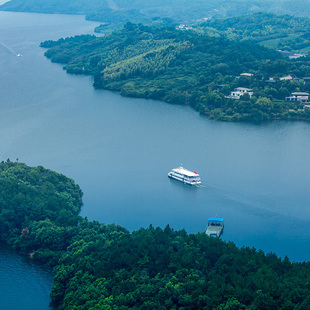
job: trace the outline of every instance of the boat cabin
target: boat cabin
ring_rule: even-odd
[[[224,226],[224,220],[225,219],[216,217],[212,217],[208,219],[208,226]]]

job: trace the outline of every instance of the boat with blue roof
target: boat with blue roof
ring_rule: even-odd
[[[210,217],[208,220],[208,224],[206,229],[205,232],[208,236],[213,237],[220,237],[221,233],[222,234],[224,227],[224,220],[223,218],[215,217]]]

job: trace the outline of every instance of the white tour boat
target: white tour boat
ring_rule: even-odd
[[[201,180],[199,176],[196,171],[193,172],[186,169],[181,166],[180,167],[173,169],[168,174],[169,177],[190,185],[196,185],[201,184]]]

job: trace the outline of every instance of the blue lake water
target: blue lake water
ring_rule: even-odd
[[[117,223],[131,230],[152,225],[164,227],[168,224],[175,229],[185,228],[188,232],[204,232],[208,217],[217,215],[225,219],[224,240],[273,252],[283,257],[287,255],[293,261],[308,261],[310,257],[310,165],[307,157],[310,152],[310,123],[300,122],[274,122],[262,125],[225,123],[209,120],[186,106],[176,106],[157,101],[121,97],[117,93],[93,89],[91,77],[68,75],[62,70],[62,66],[52,63],[43,56],[44,50],[38,46],[41,41],[82,33],[90,33],[97,24],[84,21],[84,17],[0,12],[0,135],[0,159],[18,160],[34,166],[42,165],[71,177],[80,185],[84,193],[82,215],[106,223]],[[181,163],[185,167],[199,172],[203,183],[203,188],[190,187],[169,179],[166,174]],[[35,275],[38,282],[46,280],[44,271],[42,276]],[[0,286],[6,287],[6,279],[2,276]],[[13,305],[5,309],[20,309]],[[8,297],[4,303],[8,306]],[[19,52],[23,57],[16,57]],[[37,298],[36,291],[33,298]]]
[[[49,295],[53,278],[51,270],[44,268],[33,263],[30,258],[22,257],[3,244],[0,244],[0,283],[1,287],[0,292],[0,309],[11,310],[15,309],[32,310],[42,310],[47,309],[52,310],[55,308],[49,307],[50,300]]]

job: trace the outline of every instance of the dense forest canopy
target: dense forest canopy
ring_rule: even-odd
[[[8,242],[12,244],[20,237],[22,232],[28,237],[30,227],[35,227],[42,229],[43,226],[67,225],[77,222],[77,218],[82,204],[82,192],[79,187],[73,180],[66,177],[53,171],[46,169],[41,166],[35,167],[29,167],[22,163],[13,162],[9,161],[0,163],[0,182],[1,186],[0,209],[0,240]],[[34,245],[32,250],[36,248]]]
[[[231,242],[224,242],[217,238],[210,238],[205,233],[187,234],[185,230],[176,231],[168,226],[163,229],[151,226],[130,232],[121,226],[101,224],[95,221],[91,222],[77,215],[81,205],[81,190],[71,179],[42,167],[29,167],[24,164],[9,161],[0,163],[0,178],[2,193],[0,207],[1,239],[13,245],[15,249],[31,256],[35,261],[55,267],[54,284],[50,295],[55,305],[62,309],[94,310],[99,309],[116,310],[143,309],[179,309],[230,310],[234,309],[255,310],[304,310],[309,308],[310,300],[310,263],[291,263],[287,257],[282,259],[271,253],[267,254],[253,248],[238,248]]]
[[[133,0],[131,1],[125,0],[30,0],[12,0],[0,6],[0,10],[30,12],[70,14],[85,14],[87,19],[105,22],[111,22],[111,16],[113,16],[113,22],[127,22],[125,21],[145,22],[156,17],[167,17],[172,18],[179,22],[193,22],[207,18],[218,18],[235,16],[263,11],[278,14],[292,14],[300,16],[310,16],[310,10],[308,0],[279,0],[275,1],[265,0],[207,0],[209,1],[199,0],[186,1],[184,0]]]
[[[164,229],[151,227],[147,229],[140,229],[131,233],[124,231],[111,232],[95,236],[91,240],[77,242],[68,247],[68,252],[61,258],[56,274],[51,296],[56,303],[62,303],[60,309],[123,309],[206,309],[246,309],[251,310],[276,309],[280,310],[295,309],[307,309],[310,303],[309,294],[309,263],[293,264],[286,258],[282,260],[273,254],[266,255],[262,252],[249,248],[238,249],[233,243],[225,243],[218,239],[208,237],[205,233],[187,234],[184,230],[175,231],[168,226]]]
[[[310,76],[310,58],[306,57],[295,60],[284,59],[279,52],[263,47],[251,41],[229,40],[223,36],[209,36],[198,29],[178,30],[173,27],[151,27],[140,24],[126,23],[122,30],[111,33],[99,38],[90,35],[43,42],[40,46],[49,48],[44,54],[54,62],[65,64],[65,68],[69,73],[93,75],[95,87],[119,91],[122,95],[157,99],[176,104],[189,104],[194,108],[212,118],[227,121],[251,121],[258,122],[277,118],[281,119],[295,118],[310,119],[310,109],[303,109],[304,105],[299,102],[284,102],[285,98],[293,92],[303,92],[310,91],[310,83],[304,83],[303,77]],[[237,87],[253,89],[253,97],[243,96],[238,101],[227,97]],[[280,79],[290,74],[299,77],[291,80]],[[266,83],[271,79],[274,83]],[[248,76],[241,75],[246,72]]]

